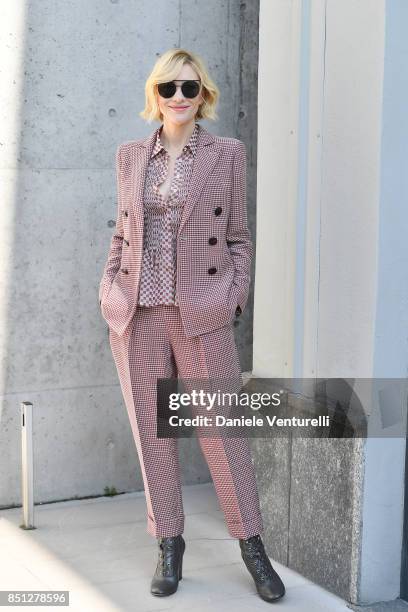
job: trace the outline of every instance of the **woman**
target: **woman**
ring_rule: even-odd
[[[219,93],[200,58],[184,49],[172,49],[159,57],[145,85],[146,105],[141,115],[147,121],[157,120],[163,123],[147,138],[123,143],[117,148],[116,159],[118,194],[118,211],[116,225],[99,290],[102,315],[109,324],[109,338],[141,465],[147,504],[147,531],[159,541],[159,558],[151,586],[151,594],[163,596],[176,592],[182,573],[184,516],[181,492],[177,438],[157,438],[157,378],[209,379],[221,377],[242,384],[239,359],[233,332],[233,321],[244,309],[248,298],[252,245],[247,223],[245,180],[246,164],[244,144],[237,139],[214,136],[195,121],[202,119],[216,119],[215,107]],[[230,535],[239,540],[241,555],[254,580],[259,595],[268,602],[278,600],[285,592],[283,584],[266,555],[260,535],[263,528],[256,483],[248,442],[245,438],[210,438],[201,436],[199,443],[208,464]]]

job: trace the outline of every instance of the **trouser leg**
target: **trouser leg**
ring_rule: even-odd
[[[230,535],[236,538],[248,538],[263,531],[263,524],[260,507],[255,474],[248,441],[246,437],[234,438],[218,432],[218,437],[198,436],[199,444],[207,462]],[[228,325],[212,332],[191,338],[185,337],[178,308],[166,308],[165,315],[168,326],[168,332],[179,375],[183,380],[192,379],[224,379],[229,381],[238,393],[242,385],[242,378],[238,352],[235,341],[232,325]]]
[[[157,439],[157,378],[175,378],[177,372],[162,313],[161,306],[145,307],[137,307],[128,337],[122,342],[113,331],[110,335],[111,344],[116,363],[141,467],[147,504],[147,532],[155,537],[164,536],[175,536],[184,532],[184,513],[183,509],[177,439]]]

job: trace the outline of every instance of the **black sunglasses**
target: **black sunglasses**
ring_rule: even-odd
[[[181,89],[184,97],[189,98],[193,98],[197,96],[200,90],[200,80],[175,80],[163,83],[159,83],[157,86],[160,96],[164,98],[171,98],[175,93],[177,89],[176,81],[182,82]]]

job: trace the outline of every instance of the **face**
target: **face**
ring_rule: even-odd
[[[177,88],[172,98],[163,98],[156,91],[156,98],[161,112],[163,116],[163,122],[179,125],[194,121],[198,109],[203,100],[201,92],[194,98],[185,98],[181,90],[182,83],[176,81],[181,80],[198,79],[199,76],[190,64],[184,64],[175,79]]]

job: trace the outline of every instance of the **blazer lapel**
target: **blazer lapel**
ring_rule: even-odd
[[[192,169],[187,198],[182,213],[179,229],[180,234],[186,222],[194,207],[198,201],[203,188],[216,164],[221,150],[216,146],[214,137],[204,128],[200,125],[197,142],[197,147]]]
[[[184,206],[180,223],[179,232],[181,231],[187,219],[191,213],[200,196],[202,190],[216,164],[220,154],[221,149],[215,146],[215,140],[211,133],[206,130],[203,126],[199,125],[196,154],[194,159],[187,198]],[[142,231],[143,227],[143,205],[144,187],[147,168],[150,157],[156,138],[157,133],[160,128],[156,128],[148,137],[141,141],[133,148],[132,169],[132,184],[133,188],[132,203],[138,228]]]
[[[155,141],[157,132],[159,128],[157,128],[152,134],[133,147],[132,156],[132,172],[131,183],[133,191],[132,196],[132,204],[138,232],[142,233],[144,221],[143,207],[144,187],[148,163]]]

